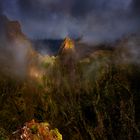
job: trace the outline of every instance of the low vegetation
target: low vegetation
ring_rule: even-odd
[[[38,73],[40,73],[39,80],[37,75],[33,78],[34,75],[21,79],[10,76],[4,73],[0,75],[0,139],[3,140],[10,139],[12,134],[17,134],[13,139],[18,136],[23,139],[25,131],[26,131],[31,140],[42,140],[42,136],[44,140],[61,140],[63,135],[63,140],[110,140],[108,139],[117,140],[134,140],[140,139],[140,123],[139,114],[140,108],[139,104],[140,98],[140,89],[139,85],[140,81],[140,67],[138,63],[133,63],[136,61],[125,61],[131,59],[131,57],[127,57],[126,52],[119,48],[112,50],[98,50],[94,52],[87,57],[80,60],[76,57],[76,53],[72,51],[72,55],[65,54],[51,57],[47,56],[41,59],[40,72],[38,68]],[[19,134],[18,132],[25,128],[26,129]],[[50,130],[48,123],[52,126]],[[125,55],[125,60],[121,57]],[[31,121],[33,119],[36,121]]]

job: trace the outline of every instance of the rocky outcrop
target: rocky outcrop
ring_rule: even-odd
[[[12,75],[24,76],[29,73],[28,72],[30,68],[33,65],[38,61],[36,59],[37,53],[33,50],[32,45],[28,38],[23,33],[21,29],[20,23],[17,21],[13,21],[9,20],[6,16],[2,15],[0,17],[0,56],[0,66],[2,67],[1,71],[5,73],[9,73]]]
[[[74,53],[75,52],[75,48],[74,41],[72,40],[68,37],[66,37],[63,42],[58,53],[59,53],[59,55],[69,54],[70,53]]]
[[[69,74],[73,74],[75,70],[75,67],[77,56],[76,54],[74,41],[67,37],[66,37],[63,42],[58,53],[58,56],[61,64],[64,71],[68,72]]]

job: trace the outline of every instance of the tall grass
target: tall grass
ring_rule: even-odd
[[[20,127],[27,121],[34,119],[38,121],[48,121],[54,128],[58,128],[63,136],[64,140],[113,140],[126,140],[124,139],[132,140],[140,138],[140,134],[139,130],[140,126],[140,121],[138,113],[140,108],[138,103],[140,98],[139,94],[140,90],[138,82],[140,81],[140,66],[130,63],[120,62],[122,63],[116,63],[116,59],[119,59],[119,53],[106,51],[102,51],[85,59],[79,61],[79,60],[72,59],[65,63],[63,63],[63,59],[58,56],[55,58],[51,64],[45,61],[43,65],[44,69],[44,74],[41,80],[35,82],[29,78],[22,80],[1,76],[0,81],[0,125],[2,129],[6,130],[6,133],[10,133],[14,131],[19,127]]]

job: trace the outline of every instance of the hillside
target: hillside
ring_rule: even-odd
[[[140,99],[140,89],[139,85],[140,81],[140,66],[139,59],[140,35],[133,35],[123,38],[112,45],[108,44],[96,45],[98,46],[91,45],[90,48],[87,44],[78,42],[67,37],[63,40],[61,45],[57,47],[56,55],[39,54],[41,53],[34,50],[35,46],[22,32],[19,22],[10,20],[3,15],[0,19],[3,21],[0,25],[0,67],[1,65],[0,75],[0,139],[5,140],[28,140],[29,138],[32,140],[60,140],[62,139],[67,140],[136,140],[140,139],[140,115],[139,117],[140,107],[139,103]]]
[[[37,64],[37,53],[33,48],[31,42],[22,32],[20,24],[18,21],[13,21],[9,20],[6,16],[2,15],[0,17],[1,24],[0,22],[0,59],[1,73],[8,74],[15,76],[21,77],[25,77],[25,75],[28,75],[28,71],[30,71],[30,69],[31,65],[35,65],[36,62]]]

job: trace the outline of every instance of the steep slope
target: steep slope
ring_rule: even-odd
[[[21,27],[18,21],[10,21],[6,16],[2,15],[0,17],[1,22],[0,25],[1,34],[5,35],[6,38],[12,41],[14,39],[17,37],[26,38],[24,34],[22,33],[21,28]]]
[[[30,68],[31,64],[32,66],[35,61],[36,53],[32,48],[32,45],[28,39],[22,32],[21,27],[18,21],[10,21],[6,16],[2,15],[0,17],[0,56],[0,66],[2,67],[1,72],[7,74],[11,75],[12,74],[19,76],[25,76]]]

